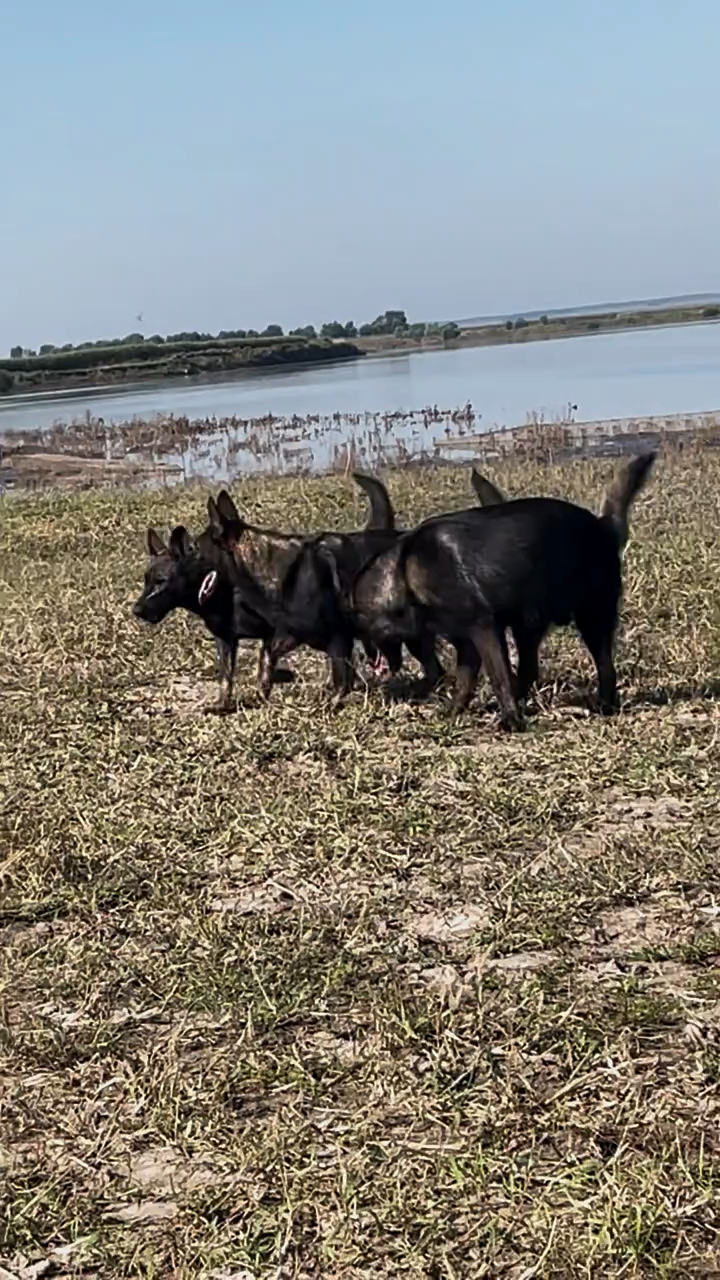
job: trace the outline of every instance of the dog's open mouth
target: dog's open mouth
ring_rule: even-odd
[[[384,677],[388,674],[390,669],[387,659],[382,653],[378,653],[374,659],[368,659],[366,664],[369,675],[376,679],[380,679]]]

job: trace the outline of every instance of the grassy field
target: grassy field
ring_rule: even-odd
[[[423,706],[359,690],[340,714],[329,714],[321,659],[298,655],[299,680],[261,706],[254,691],[255,654],[245,657],[237,714],[220,718],[202,713],[215,694],[212,644],[198,621],[175,615],[158,631],[142,630],[129,613],[143,575],[145,525],[202,524],[205,495],[198,490],[31,495],[0,502],[0,764],[2,995],[0,1030],[0,1262],[14,1275],[36,1260],[53,1260],[45,1274],[101,1277],[369,1280],[380,1277],[703,1277],[720,1274],[720,900],[720,583],[717,566],[720,457],[701,449],[666,455],[634,512],[618,663],[625,712],[608,723],[589,716],[584,700],[591,670],[574,636],[554,636],[544,649],[544,686],[526,734],[502,736],[484,690],[467,719],[452,725],[445,692]],[[233,494],[252,516],[287,527],[348,526],[366,513],[349,479],[236,484]],[[512,493],[554,493],[596,506],[609,465],[505,463],[492,476]],[[468,470],[445,468],[389,473],[389,487],[404,521],[469,501]]]

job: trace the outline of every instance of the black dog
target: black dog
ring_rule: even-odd
[[[353,680],[352,655],[355,633],[343,611],[334,576],[337,564],[347,587],[366,559],[394,544],[399,535],[393,528],[370,527],[353,533],[321,533],[312,538],[258,528],[242,520],[230,495],[224,491],[208,503],[211,536],[233,565],[233,583],[238,599],[260,613],[273,638],[263,646],[259,676],[260,688],[266,698],[270,695],[277,662],[302,644],[325,652],[330,659],[333,686],[339,695],[347,691]],[[379,670],[381,658],[394,667],[398,646],[375,646],[369,639],[364,647],[371,663]]]
[[[272,621],[273,605],[242,561],[235,564],[224,540],[227,529],[212,498],[208,502],[210,524],[196,541],[182,525],[174,529],[167,546],[154,529],[149,529],[147,537],[149,559],[143,590],[134,607],[134,615],[150,624],[157,624],[174,609],[181,607],[200,617],[216,640],[220,671],[220,695],[218,709],[230,707],[238,644],[241,639],[261,640],[260,681],[266,693],[271,683],[292,680],[293,673],[275,667],[269,658],[269,644],[274,632]],[[394,529],[394,512],[385,486],[372,477],[356,473],[353,478],[368,496],[371,506],[367,529]],[[257,558],[272,562],[276,573],[284,572],[302,544],[301,536],[279,534],[256,540],[256,551],[263,540],[265,553]],[[229,495],[221,494],[221,505],[228,503],[232,520],[243,524]]]
[[[368,525],[364,531],[349,533],[323,532],[308,539],[252,527],[241,518],[229,494],[223,492],[209,504],[210,525],[218,542],[231,556],[241,575],[251,573],[254,584],[265,593],[263,616],[272,624],[274,635],[262,658],[261,689],[269,697],[275,663],[302,644],[327,654],[330,659],[332,684],[339,699],[349,692],[355,679],[352,658],[355,639],[360,639],[376,673],[386,668],[395,674],[402,665],[402,642],[389,637],[377,643],[367,634],[358,636],[347,602],[352,583],[366,560],[391,549],[402,535],[391,526]],[[435,653],[434,638],[422,634],[408,637],[405,644],[436,682],[444,672]],[[472,480],[477,493],[487,486],[500,502],[503,496],[475,472]],[[242,581],[237,582],[238,592],[243,593]],[[388,511],[392,510],[384,488]]]
[[[629,506],[647,481],[655,456],[651,453],[630,461],[607,493],[599,516],[570,503],[550,498],[521,499],[430,519],[369,562],[356,576],[349,603],[359,634],[379,646],[442,636],[452,641],[459,655],[454,705],[457,713],[466,707],[474,691],[481,662],[485,664],[506,728],[521,727],[519,705],[538,676],[538,649],[550,626],[575,623],[596,664],[601,708],[608,713],[618,705],[613,650],[622,586],[620,552],[627,539]],[[513,688],[503,635],[510,628],[518,649],[517,690]]]
[[[195,541],[184,526],[177,526],[171,533],[167,547],[153,528],[148,530],[149,561],[143,590],[133,609],[135,616],[152,625],[158,624],[174,609],[183,608],[201,618],[215,640],[219,663],[220,691],[217,710],[227,710],[231,706],[233,680],[239,641],[243,639],[260,640],[266,648],[272,637],[272,627],[260,612],[251,608],[249,601],[263,602],[252,594],[252,581],[248,581],[242,594],[236,588],[237,574],[228,557],[206,532]],[[274,678],[279,682],[293,679],[293,672],[277,669]]]

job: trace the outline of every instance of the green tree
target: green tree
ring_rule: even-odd
[[[284,336],[284,332],[282,326],[275,324],[269,324],[262,332],[261,336],[266,337],[280,337]]]
[[[399,331],[405,331],[409,327],[405,311],[399,310],[388,310],[368,324],[361,325],[359,333],[363,336],[395,334]]]
[[[20,345],[16,345],[11,348],[10,353],[10,359],[18,359],[22,358],[23,354],[23,347]]]
[[[460,336],[460,331],[459,327],[456,323],[452,322],[445,325],[442,330],[442,337],[444,342],[447,342],[455,340]]]
[[[406,329],[408,325],[407,317],[405,311],[401,310],[393,310],[391,311],[386,311],[384,318],[387,332],[393,332],[398,328]]]
[[[4,370],[0,370],[0,394],[5,394],[10,392],[14,386],[14,376],[8,371]]]
[[[514,326],[515,330],[522,329],[528,327],[528,321],[523,317],[519,317],[514,321]]]

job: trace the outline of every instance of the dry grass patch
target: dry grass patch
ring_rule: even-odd
[[[129,613],[141,581],[145,525],[202,524],[205,496],[198,491],[27,496],[0,503],[0,799],[3,949],[0,1120],[3,1174],[0,1262],[15,1276],[42,1261],[53,1275],[271,1278],[710,1276],[718,1254],[718,1082],[720,1078],[720,798],[720,647],[716,535],[720,514],[720,462],[711,450],[667,455],[634,513],[618,665],[625,712],[607,723],[587,714],[589,667],[574,636],[554,636],[544,649],[544,686],[526,735],[502,737],[484,692],[461,725],[448,721],[446,694],[418,706],[360,690],[340,714],[330,714],[318,657],[298,656],[299,679],[262,706],[253,689],[255,655],[248,655],[237,714],[219,719],[203,713],[213,694],[213,645],[196,621],[176,615],[158,631],[140,629]],[[349,480],[246,482],[235,496],[254,517],[286,527],[348,526],[364,512]],[[609,469],[604,465],[506,463],[493,477],[511,493],[560,493],[596,506]],[[468,473],[445,468],[389,474],[389,487],[405,521],[469,501]]]

